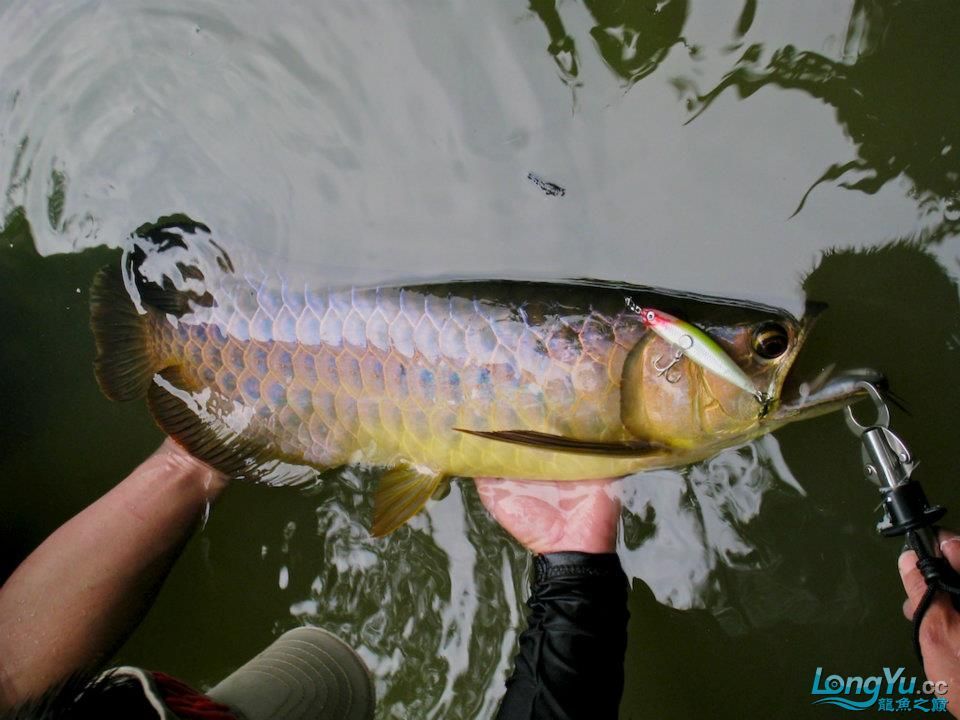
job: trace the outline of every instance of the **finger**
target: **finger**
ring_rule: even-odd
[[[223,473],[192,454],[184,447],[171,437],[167,437],[156,450],[152,453],[151,457],[158,457],[174,463],[180,467],[198,469],[213,478],[219,480],[226,481],[227,477]]]
[[[505,485],[506,481],[501,478],[484,477],[474,479],[478,494],[484,507],[494,518],[499,519],[499,506],[505,497],[510,495],[510,489]]]
[[[937,653],[935,649],[951,642],[950,638],[954,637],[959,616],[953,608],[950,601],[945,593],[940,592],[935,594],[920,626],[920,638],[925,652]],[[903,612],[908,620],[913,620],[918,604],[927,590],[927,585],[920,570],[916,567],[917,555],[912,551],[905,551],[898,560],[898,566],[903,584],[908,596],[903,605]],[[942,551],[950,564],[954,566],[960,565],[960,544],[954,534],[947,531],[939,536]]]
[[[478,477],[473,479],[482,503],[486,509],[491,515],[495,515],[495,509],[496,503],[495,492],[497,485],[501,482],[498,478],[484,477]]]
[[[926,583],[921,573],[917,567],[917,554],[910,549],[901,554],[898,560],[898,567],[902,583],[907,594],[907,599],[904,604],[903,610],[907,619],[911,619],[915,610],[921,599],[926,589]]]
[[[960,536],[949,530],[941,529],[938,534],[938,538],[941,551],[948,563],[956,570],[960,571]]]
[[[482,503],[491,515],[500,520],[503,514],[503,505],[512,498],[523,497],[536,497],[547,500],[555,490],[553,481],[537,481],[522,479],[513,479],[489,477],[476,477],[474,481]]]

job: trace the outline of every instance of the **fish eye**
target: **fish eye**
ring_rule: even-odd
[[[648,311],[646,314],[646,318],[648,322],[653,322],[655,319],[655,313],[652,311]]]
[[[763,324],[756,329],[753,336],[753,350],[761,357],[767,359],[773,359],[782,355],[787,351],[789,344],[789,335],[787,331],[782,325],[773,322]]]

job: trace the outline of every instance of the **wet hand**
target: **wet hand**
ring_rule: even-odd
[[[614,552],[620,513],[620,502],[616,492],[616,481],[608,479],[571,482],[567,481],[538,481],[486,478],[476,478],[475,482],[483,504],[498,522],[519,542],[533,552],[542,554],[551,552],[574,551],[593,553]]]
[[[923,654],[925,674],[930,681],[945,681],[947,685],[947,709],[956,717],[960,717],[960,647],[960,614],[954,609],[948,596],[942,592],[938,592],[923,620],[920,632],[920,642]],[[910,621],[927,587],[917,564],[916,552],[906,551],[899,558],[898,565],[902,581],[908,597],[903,606],[904,614]],[[939,534],[941,552],[954,569],[960,570],[960,537],[951,531],[941,530]]]
[[[168,479],[178,479],[196,488],[204,501],[212,502],[226,486],[228,481],[225,475],[206,464],[192,455],[184,448],[168,436],[161,445],[146,461],[145,465]]]

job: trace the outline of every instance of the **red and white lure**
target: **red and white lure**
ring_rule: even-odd
[[[755,397],[760,404],[766,405],[768,401],[767,396],[708,334],[687,322],[659,310],[639,307],[632,299],[626,298],[626,304],[629,310],[639,315],[641,322],[662,338],[678,348],[672,362],[664,366],[654,364],[660,375],[666,374],[685,356],[701,367],[729,382]],[[677,382],[668,376],[668,381]]]

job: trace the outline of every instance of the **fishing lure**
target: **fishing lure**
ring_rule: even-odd
[[[639,306],[628,297],[626,301],[628,309],[638,314],[643,324],[665,340],[678,348],[672,361],[665,366],[653,365],[660,375],[667,374],[667,381],[674,382],[668,372],[685,356],[702,367],[754,396],[761,405],[766,406],[769,402],[768,397],[710,336],[698,328],[664,312]]]

